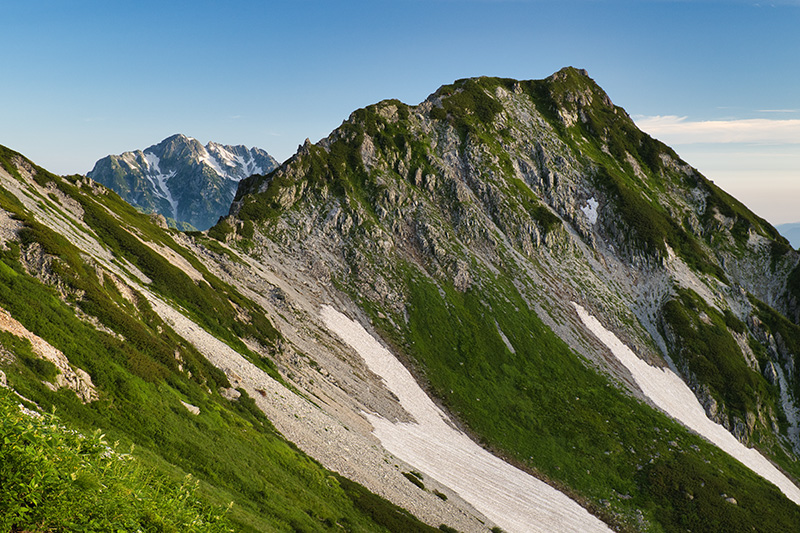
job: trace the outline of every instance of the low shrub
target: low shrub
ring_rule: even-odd
[[[17,406],[13,394],[7,389],[0,389],[0,531],[174,531],[215,532],[232,531],[223,509],[211,507],[196,497],[197,483],[188,478],[181,484],[174,483],[144,467],[132,456],[119,453],[105,441],[98,431],[88,437],[63,427],[55,416],[25,414]]]

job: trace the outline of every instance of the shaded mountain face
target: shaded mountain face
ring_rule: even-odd
[[[242,180],[228,216],[204,233],[162,229],[91,178],[54,176],[18,154],[0,147],[0,368],[30,408],[56,409],[68,422],[136,445],[141,457],[173,476],[182,470],[201,478],[213,503],[235,502],[229,516],[238,530],[371,531],[525,531],[792,531],[800,521],[798,406],[800,257],[770,226],[704,178],[667,147],[642,133],[583,71],[567,68],[544,80],[471,79],[444,86],[417,107],[390,100],[357,111],[325,140],[300,147],[296,155],[271,173]]]
[[[146,212],[158,213],[178,224],[186,223],[203,231],[218,221],[219,217],[226,214],[239,181],[254,174],[267,173],[277,167],[277,162],[263,149],[223,145],[211,142],[204,146],[198,140],[182,135],[174,135],[157,144],[145,149],[108,156],[98,161],[87,176],[117,192],[123,199]]]

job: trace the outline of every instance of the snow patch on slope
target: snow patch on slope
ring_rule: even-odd
[[[289,390],[232,348],[206,331],[196,323],[141,285],[138,289],[147,298],[153,309],[177,333],[193,345],[215,366],[224,372],[233,387],[245,389],[261,410],[267,414],[279,432],[325,466],[363,484],[373,491],[386,497],[431,524],[447,523],[469,533],[485,531],[486,527],[471,512],[467,514],[454,497],[446,502],[406,482],[389,454],[375,442],[374,438],[345,425],[309,400]]]
[[[653,403],[667,414],[702,436],[758,474],[775,485],[790,499],[800,506],[800,489],[758,452],[745,446],[723,427],[709,419],[701,405],[687,385],[670,369],[653,367],[637,357],[632,350],[623,343],[580,305],[573,303],[578,315],[583,323],[613,354],[632,374],[637,384],[643,392]]]
[[[598,201],[593,197],[587,200],[587,205],[582,207],[581,206],[581,211],[585,214],[590,223],[590,224],[594,225],[597,221],[598,215],[597,209],[599,205]]]
[[[137,159],[135,154],[132,152],[128,152],[122,155],[121,160],[126,164],[127,164],[130,169],[140,169],[140,163]]]
[[[382,377],[388,389],[398,397],[401,404],[417,422],[409,423],[394,423],[373,414],[366,415],[382,445],[397,457],[452,489],[473,506],[508,532],[580,532],[610,531],[607,526],[561,492],[494,456],[476,444],[453,426],[445,415],[422,390],[404,366],[360,325],[329,306],[322,306],[321,317],[327,328],[341,338],[362,356],[370,370]]]
[[[511,354],[516,354],[516,350],[510,341],[500,327],[496,320],[495,322],[496,328],[502,340]]]
[[[253,174],[259,174],[263,173],[263,169],[257,164],[251,152],[242,147],[232,147],[237,150],[241,149],[245,151],[246,157],[238,153],[233,152],[222,145],[212,142],[210,142],[206,147],[209,157],[214,160],[217,166],[209,162],[210,165],[222,176],[232,180],[239,181]]]
[[[144,157],[146,161],[148,166],[148,170],[153,174],[157,174],[161,173],[160,166],[160,158],[155,154],[151,152],[144,152]]]
[[[199,156],[199,161],[206,163],[210,167],[221,177],[225,177],[227,173],[222,167],[215,157],[209,151],[204,148],[202,153]]]

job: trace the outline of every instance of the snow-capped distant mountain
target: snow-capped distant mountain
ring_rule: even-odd
[[[277,167],[277,161],[262,149],[223,145],[210,141],[205,147],[196,139],[178,134],[146,149],[127,152],[120,155],[110,155],[98,161],[87,176],[117,192],[128,202],[144,211],[159,213],[179,224],[187,223],[198,229],[204,230],[216,223],[219,217],[227,214],[240,180],[255,174],[265,174]]]
[[[792,246],[796,249],[800,248],[800,222],[794,223],[788,223],[775,226],[781,234],[789,240]]]

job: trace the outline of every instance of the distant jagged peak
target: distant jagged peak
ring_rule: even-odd
[[[129,151],[119,155],[110,155],[98,161],[87,176],[114,190],[131,204],[147,212],[159,213],[170,219],[191,224],[195,228],[206,229],[228,210],[238,183],[251,175],[268,173],[278,165],[277,161],[262,148],[249,148],[243,145],[226,145],[212,141],[204,145],[199,140],[178,132],[142,150]]]

